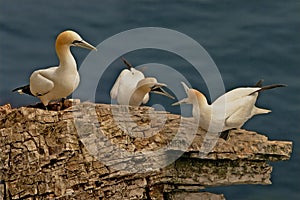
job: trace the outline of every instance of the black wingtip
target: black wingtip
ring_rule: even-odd
[[[262,83],[264,82],[264,79],[259,80],[254,86],[257,87],[262,87]]]
[[[134,67],[123,57],[121,57],[121,58],[124,63],[128,68],[129,70]]]
[[[286,84],[271,84],[273,85],[269,85],[261,87],[261,88],[265,90],[270,89],[276,88],[279,87],[285,87],[289,86]]]
[[[17,88],[16,88],[12,90],[12,92],[16,92],[17,91],[22,90],[28,86],[22,86]]]
[[[278,87],[286,87],[289,85],[285,84],[274,84],[266,86],[262,86],[262,84],[264,81],[264,79],[262,79],[258,81],[254,86],[255,87],[259,87],[263,88],[270,89]]]
[[[251,95],[257,92],[261,92],[267,90],[269,90],[274,88],[283,87],[287,87],[287,85],[285,84],[271,84],[273,85],[269,85],[261,87],[262,88],[250,94]]]
[[[278,87],[288,87],[288,85],[286,84],[277,84],[281,86]]]
[[[30,85],[26,85],[24,86],[23,86],[13,89],[12,92],[16,92],[16,91],[20,93],[29,94],[27,95],[35,96],[31,93],[30,89]]]

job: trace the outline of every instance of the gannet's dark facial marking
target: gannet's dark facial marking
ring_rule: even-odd
[[[77,39],[75,39],[71,44],[71,46],[75,46],[88,49],[92,50],[96,50],[97,52],[97,49],[95,47],[83,40]]]
[[[75,40],[71,43],[74,45],[83,43],[84,42],[77,40]]]

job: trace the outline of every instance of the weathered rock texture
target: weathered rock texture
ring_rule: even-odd
[[[47,111],[35,108],[24,108],[13,109],[8,105],[0,107],[0,178],[2,182],[0,186],[0,192],[5,198],[20,199],[165,199],[225,199],[224,196],[205,192],[195,193],[211,186],[216,186],[238,184],[270,184],[270,177],[272,168],[266,161],[289,160],[292,149],[292,143],[284,141],[269,141],[267,137],[254,132],[243,130],[230,131],[228,140],[218,139],[197,128],[194,121],[190,119],[182,119],[177,115],[156,111],[148,107],[130,107],[83,103],[61,111]],[[205,144],[213,145],[203,150]],[[207,149],[211,152],[206,155]]]

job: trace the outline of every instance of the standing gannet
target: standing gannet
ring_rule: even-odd
[[[222,123],[223,131],[234,129],[238,129],[242,127],[246,121],[250,119],[253,116],[259,114],[263,114],[271,112],[270,110],[259,108],[255,106],[255,105],[259,92],[270,89],[278,87],[284,87],[287,85],[280,84],[276,84],[267,86],[259,87],[243,87],[234,89],[226,93],[218,98],[210,105],[207,101],[206,97],[200,92],[194,89],[189,88],[186,84],[182,82],[182,84],[187,94],[187,98],[185,98],[171,105],[178,105],[182,103],[192,104],[193,108],[192,112],[194,118],[199,119],[199,126],[206,130],[214,130],[214,125],[220,128],[219,124],[210,124],[211,122],[216,123]],[[257,85],[261,84],[260,81]]]
[[[159,94],[164,95],[170,98],[175,98],[162,89],[162,87],[166,87],[166,84],[158,83],[156,79],[152,77],[145,78],[144,74],[140,71],[136,69],[123,58],[122,59],[128,68],[123,70],[118,77],[111,90],[110,95],[112,99],[117,99],[117,104],[122,105],[139,106],[148,102],[149,98],[149,93],[151,92]]]
[[[47,106],[51,100],[57,100],[63,98],[65,98],[73,92],[77,87],[79,83],[80,79],[77,69],[77,65],[75,60],[70,50],[70,46],[76,46],[93,50],[97,50],[96,48],[82,39],[78,33],[68,30],[58,34],[55,45],[57,55],[60,61],[59,66],[34,71],[30,77],[30,84],[25,86],[14,89],[13,91],[17,91],[22,94],[23,93],[38,97],[40,99],[44,106]]]

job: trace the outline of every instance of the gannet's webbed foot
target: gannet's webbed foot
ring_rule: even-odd
[[[65,104],[66,98],[62,98],[61,101],[60,101],[58,106],[57,107],[57,111],[64,110],[66,108],[67,108]]]
[[[73,99],[62,98],[64,99],[62,99],[63,105],[62,109],[66,109],[72,107],[75,102],[76,105],[76,100],[74,103]]]
[[[229,134],[230,130],[226,130],[226,131],[221,132],[219,136],[219,138],[221,138],[225,140],[225,141],[228,140],[229,136]]]
[[[62,98],[61,101],[52,102],[50,103],[46,106],[42,103],[38,103],[34,105],[30,105],[27,107],[36,108],[43,109],[43,110],[60,111],[66,109],[72,106],[72,101],[67,100],[66,98]]]
[[[48,107],[44,105],[44,104],[40,102],[41,103],[38,103],[34,105],[30,105],[27,107],[32,108],[36,108],[46,110],[48,110]]]
[[[65,109],[69,106],[66,106],[67,100],[66,102],[66,98],[63,98],[59,101],[55,101],[51,103],[49,103],[47,107],[49,110],[56,111],[60,111]]]
[[[66,109],[72,106],[73,105],[73,101],[72,99],[62,98],[60,102],[58,102],[57,106],[56,104],[56,109],[54,109],[58,111]]]

